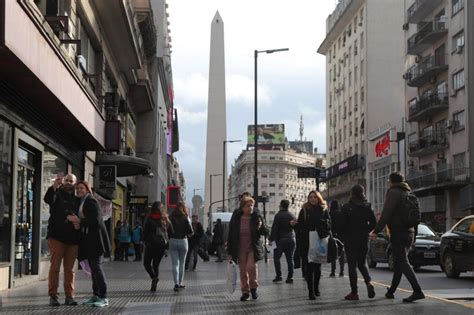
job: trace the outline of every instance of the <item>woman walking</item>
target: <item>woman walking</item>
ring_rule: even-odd
[[[245,301],[249,299],[251,294],[253,300],[258,298],[257,290],[258,284],[258,270],[257,261],[263,259],[265,250],[260,237],[268,234],[268,230],[263,219],[258,213],[254,211],[254,206],[255,202],[253,198],[245,196],[240,201],[240,207],[233,215],[229,224],[229,231],[227,245],[227,250],[231,260],[239,264],[241,288],[242,294],[240,300]]]
[[[173,231],[170,231],[169,250],[172,261],[172,269],[175,286],[174,287],[175,292],[185,288],[183,281],[185,269],[185,260],[188,249],[188,242],[187,237],[191,236],[193,232],[188,216],[187,208],[184,202],[179,202],[177,206],[173,211],[170,216],[171,225],[173,226]]]
[[[150,214],[148,216],[144,226],[143,237],[145,243],[144,266],[150,277],[152,279],[150,291],[155,292],[159,279],[159,265],[168,247],[168,243],[169,239],[168,235],[168,231],[172,231],[173,228],[161,202],[158,201],[153,203]]]
[[[371,279],[366,264],[366,258],[368,250],[368,244],[369,234],[374,228],[376,224],[376,219],[370,204],[366,200],[364,187],[360,185],[354,185],[351,190],[351,197],[349,202],[343,206],[339,219],[337,228],[338,234],[343,240],[348,264],[351,293],[345,296],[345,300],[359,300],[357,284],[357,273],[356,268],[357,266],[365,281],[367,288],[369,298],[375,297],[375,292],[374,287],[371,283]]]
[[[303,206],[299,213],[296,228],[302,237],[297,240],[297,245],[300,249],[302,259],[307,266],[306,273],[306,279],[308,290],[310,300],[315,300],[316,296],[320,296],[319,285],[321,274],[321,263],[308,262],[309,237],[310,231],[317,231],[320,238],[323,239],[329,235],[331,228],[331,223],[329,214],[326,203],[321,194],[316,191],[311,191],[308,196],[308,201]]]
[[[80,199],[79,212],[81,236],[79,247],[79,261],[87,260],[91,271],[93,296],[83,303],[97,307],[103,307],[108,306],[106,277],[102,268],[102,264],[104,255],[110,253],[111,247],[106,227],[103,221],[100,207],[98,201],[93,197],[91,189],[89,185],[86,181],[79,181],[76,185],[76,196]]]

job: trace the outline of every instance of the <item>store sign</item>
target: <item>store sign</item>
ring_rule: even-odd
[[[388,132],[385,134],[376,142],[375,147],[375,156],[378,158],[382,158],[388,156],[390,153],[390,132]]]
[[[365,157],[356,154],[352,156],[341,162],[327,168],[326,173],[326,178],[329,179],[336,177],[337,177],[346,173],[357,169],[365,167]]]
[[[145,212],[146,208],[148,204],[148,196],[140,196],[131,195],[128,199],[128,204],[130,211],[130,212],[134,213]]]

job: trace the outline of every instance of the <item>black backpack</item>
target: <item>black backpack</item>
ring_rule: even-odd
[[[416,227],[421,221],[421,214],[419,201],[417,197],[412,193],[411,192],[407,192],[403,200],[404,217],[402,221],[407,228]]]
[[[163,227],[160,221],[158,221],[152,220],[152,224],[153,228],[152,227],[151,232],[149,235],[147,242],[154,245],[158,245],[160,247],[166,247],[168,243],[168,237],[167,232]]]

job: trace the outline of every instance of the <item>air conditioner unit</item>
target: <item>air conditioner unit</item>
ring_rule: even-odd
[[[460,45],[458,45],[455,52],[458,54],[461,54],[462,53],[464,49],[464,45],[462,44]]]
[[[403,30],[408,30],[409,28],[409,23],[404,23],[402,27]]]
[[[443,126],[447,129],[451,129],[453,126],[453,121],[451,120],[446,120],[445,122],[445,126]]]
[[[415,58],[415,62],[418,63],[422,60],[422,56],[417,55]]]
[[[408,166],[413,167],[414,165],[414,161],[412,160],[408,160],[407,163]]]

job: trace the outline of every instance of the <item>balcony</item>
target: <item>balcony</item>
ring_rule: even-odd
[[[415,1],[412,6],[411,5],[407,11],[407,22],[411,24],[415,24],[420,22],[430,13],[444,1],[442,0],[415,0]]]
[[[432,169],[421,171],[413,171],[408,173],[407,177],[407,181],[413,191],[420,191],[434,189],[445,189],[449,187],[457,187],[464,186],[469,184],[469,168],[455,168],[450,165],[446,165],[446,166],[438,170]]]
[[[447,22],[445,18],[440,18],[430,22],[423,22],[419,24],[418,32],[409,38],[407,42],[407,54],[412,55],[420,55],[424,51],[429,48],[437,41],[448,33],[448,26]]]
[[[413,141],[408,144],[408,155],[414,157],[419,157],[428,155],[436,153],[445,149],[449,146],[447,139],[447,133],[444,129],[443,131],[439,131],[425,135],[417,140]]]
[[[427,115],[432,115],[449,108],[449,96],[447,92],[441,93],[435,93],[435,92],[427,96],[420,96],[416,103],[410,106],[409,109],[408,121],[412,122],[414,121],[418,122],[422,120],[426,119]]]
[[[117,59],[117,63],[122,71],[130,75],[130,71],[134,69],[138,69],[142,66],[143,60],[143,40],[140,33],[140,29],[136,17],[136,13],[130,0],[92,0],[97,10],[101,23]]]
[[[442,54],[437,55],[432,55],[424,58],[420,60],[420,62],[410,67],[404,75],[405,80],[407,80],[407,85],[411,87],[419,87],[434,79],[440,73],[448,69],[448,67],[446,55]]]

